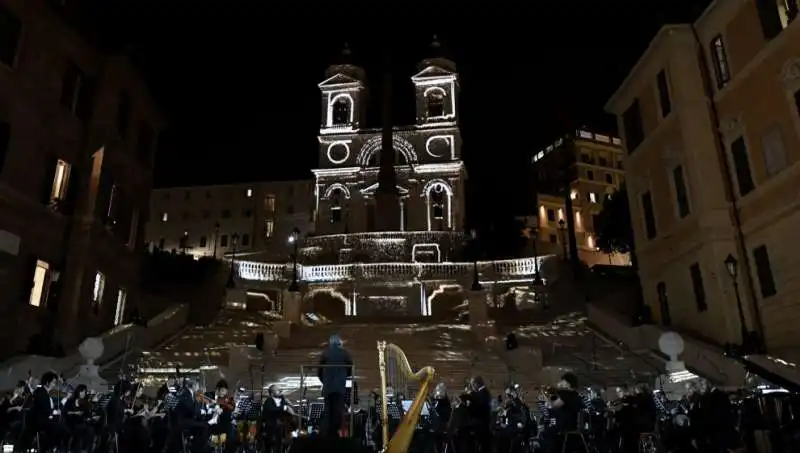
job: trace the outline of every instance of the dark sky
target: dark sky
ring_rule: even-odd
[[[110,42],[125,42],[135,50],[158,100],[172,120],[171,132],[157,160],[157,185],[310,177],[309,169],[317,164],[317,132],[320,121],[320,100],[317,85],[329,63],[339,57],[343,42],[350,42],[355,62],[365,66],[370,85],[380,88],[382,64],[387,47],[391,49],[396,85],[395,93],[396,123],[412,122],[414,101],[409,79],[419,59],[430,56],[431,35],[438,34],[446,54],[458,63],[462,92],[460,110],[465,159],[471,180],[470,215],[490,219],[514,215],[516,201],[526,197],[529,158],[534,150],[581,123],[609,133],[615,122],[602,114],[602,108],[663,22],[687,22],[701,13],[709,0],[646,0],[491,2],[439,2],[435,7],[395,2],[371,2],[366,10],[359,2],[271,2],[260,0],[195,1],[181,0],[105,0],[105,10],[96,15]],[[371,109],[371,121],[379,120],[380,109]],[[504,201],[488,203],[497,196]]]

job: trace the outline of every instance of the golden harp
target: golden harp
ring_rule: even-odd
[[[416,425],[426,401],[435,372],[433,368],[429,366],[424,367],[417,372],[413,371],[402,349],[395,345],[384,341],[378,341],[377,347],[378,351],[381,388],[381,417],[383,444],[383,453],[405,453],[408,449],[414,433]],[[410,407],[403,416],[399,426],[390,437],[389,430],[388,396],[387,389],[391,386],[396,396],[400,394],[408,396],[415,390],[416,394]]]

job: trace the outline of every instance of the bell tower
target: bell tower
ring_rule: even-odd
[[[431,51],[434,57],[423,60],[418,67],[418,73],[411,78],[415,88],[417,126],[425,128],[434,127],[451,127],[457,125],[458,93],[458,81],[455,63],[441,56],[441,45],[435,35],[431,47]]]
[[[321,92],[321,104],[322,110],[320,130],[320,136],[357,133],[364,118],[366,87],[364,70],[351,63],[351,51],[346,44],[338,62],[328,67],[325,73],[325,80],[318,85]]]

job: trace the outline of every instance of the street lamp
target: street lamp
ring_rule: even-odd
[[[743,353],[747,353],[751,352],[750,349],[749,333],[747,327],[741,298],[739,293],[738,278],[738,262],[735,257],[730,254],[726,257],[724,263],[729,275],[731,278],[736,298],[738,314],[742,339],[741,347],[742,346]]]
[[[238,249],[238,234],[234,233],[232,236],[233,246],[232,259],[231,257],[230,270],[229,277],[225,288],[231,289],[236,288],[234,275],[235,263],[236,257]]]
[[[300,234],[300,230],[296,227],[294,227],[288,239],[288,243],[293,246],[292,260],[293,264],[293,277],[288,289],[291,292],[299,292],[298,273],[298,242]]]
[[[214,226],[214,235],[213,256],[215,260],[217,257],[217,250],[220,227],[220,226],[219,222],[216,222]]]
[[[566,232],[566,226],[565,221],[563,218],[558,221],[558,227],[560,235],[561,244],[562,244],[563,255],[564,259],[567,259],[567,255]]]
[[[473,261],[473,280],[471,288],[472,291],[478,291],[482,290],[482,286],[479,281],[479,275],[477,262],[478,256],[478,251],[477,232],[473,228],[470,232],[470,247],[472,255]]]

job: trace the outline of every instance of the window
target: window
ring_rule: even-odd
[[[599,157],[598,162],[599,165],[602,166],[607,166],[607,159],[604,157]]]
[[[726,50],[721,35],[717,35],[711,42],[711,50],[717,83],[717,87],[720,88],[724,87],[730,80],[731,76],[727,60]]]
[[[683,169],[681,165],[678,165],[672,172],[675,194],[679,217],[684,218],[689,215],[690,211],[689,199]]]
[[[161,219],[162,223],[164,223],[168,221],[168,214],[167,212],[163,212],[161,215]]]
[[[114,326],[118,326],[123,323],[126,305],[127,294],[125,288],[119,288],[117,292],[117,300],[116,304],[114,322]]]
[[[667,76],[665,70],[661,70],[657,76],[657,86],[662,117],[668,116],[671,111],[671,102],[669,89]]]
[[[331,206],[331,216],[330,223],[337,223],[341,222],[342,218],[342,212],[341,207],[337,206],[333,206],[332,208]]]
[[[605,175],[605,180],[607,184],[613,184],[613,177],[611,174],[607,173]]]
[[[671,317],[668,300],[666,285],[664,282],[659,282],[656,287],[658,301],[662,324],[666,326],[671,326]]]
[[[105,288],[106,278],[104,274],[98,271],[95,275],[93,288],[92,299],[93,308],[95,313],[97,313],[100,305],[102,304],[104,291]]]
[[[266,195],[264,201],[264,207],[266,212],[271,213],[275,211],[275,196],[273,195]]]
[[[782,170],[787,167],[788,159],[786,149],[785,149],[780,125],[775,125],[762,136],[762,147],[764,155],[765,165],[765,169],[768,176],[773,176]]]
[[[205,236],[201,236],[199,242],[199,247],[203,248],[206,247],[207,247],[207,237]]]
[[[70,165],[63,160],[58,159],[55,166],[55,173],[52,180],[50,193],[49,196],[49,201],[60,201],[65,200],[69,181]]]
[[[776,294],[776,287],[767,248],[763,245],[753,249],[753,256],[762,297],[763,298],[767,298]]]
[[[227,247],[228,245],[228,235],[222,235],[220,238],[220,246],[223,247]]]
[[[755,187],[749,163],[748,151],[743,137],[740,137],[731,144],[731,152],[738,185],[739,194],[743,197],[750,193]]]
[[[691,278],[693,291],[698,312],[704,312],[708,309],[704,284],[700,267],[698,263],[695,263],[690,266],[690,276]]]
[[[644,131],[639,102],[637,98],[632,104],[623,114],[622,117],[626,146],[628,153],[631,155],[644,139]]]
[[[547,209],[547,218],[548,222],[554,222],[555,220],[555,213],[554,209]]]
[[[797,5],[796,0],[757,0],[755,1],[764,39],[770,40],[774,38],[796,17],[797,11]]]
[[[245,233],[246,234],[242,234],[241,241],[241,245],[244,246],[249,246],[250,244],[250,235]]]
[[[274,222],[271,220],[267,220],[265,221],[264,232],[264,237],[266,238],[270,238],[273,236],[274,230]]]
[[[425,96],[426,104],[426,108],[428,117],[440,117],[444,116],[445,112],[444,104],[445,96],[443,90],[439,89],[433,89]]]
[[[0,120],[0,173],[2,172],[5,162],[6,157],[8,153],[10,146],[10,134],[11,130],[10,125],[8,122]]]
[[[578,198],[579,194],[579,193],[576,189],[572,189],[570,193],[570,197],[572,200],[576,200]]]
[[[69,63],[67,68],[62,78],[62,83],[60,103],[62,107],[74,115],[77,111],[78,103],[82,74],[81,70],[73,63]]]
[[[589,195],[589,202],[593,203],[597,203],[597,194],[593,192],[590,192]]]
[[[117,131],[122,139],[126,139],[129,130],[132,110],[132,105],[130,96],[125,91],[119,95],[119,98],[117,108]]]
[[[641,201],[645,226],[645,231],[647,239],[651,239],[655,238],[657,234],[657,230],[652,199],[651,193],[649,191],[642,194]]]
[[[22,26],[21,21],[4,5],[0,4],[0,63],[13,68],[16,57]]]
[[[50,280],[50,264],[41,260],[37,260],[34,272],[32,285],[29,302],[30,306],[41,307],[46,305]]]
[[[798,114],[799,116],[800,114],[800,90],[799,90],[794,93],[795,106]],[[0,146],[2,146],[2,144],[0,141]]]
[[[224,209],[223,211],[222,209],[221,217],[224,219],[229,219],[231,216],[231,211],[228,209]]]
[[[247,189],[246,192],[246,196],[247,198],[251,198],[253,194],[253,190],[251,189]]]
[[[592,180],[594,180],[594,174],[592,170],[587,170],[586,175],[587,173],[587,179]]]
[[[333,125],[344,125],[350,123],[350,115],[351,107],[350,102],[347,96],[340,97],[334,102],[332,110],[333,115],[332,122]]]
[[[151,164],[153,151],[153,145],[155,138],[155,133],[152,127],[147,122],[141,122],[139,126],[137,142],[137,154],[141,162],[147,165]]]

